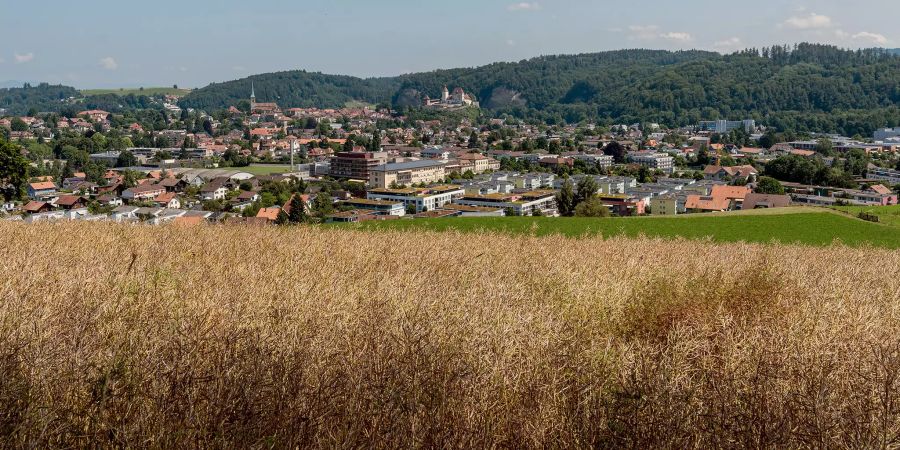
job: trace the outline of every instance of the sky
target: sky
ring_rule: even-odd
[[[757,0],[741,2],[714,0],[536,0],[532,1],[494,0],[177,0],[96,0],[27,2],[20,0],[0,0],[0,83],[6,80],[59,83],[82,88],[104,88],[165,86],[198,87],[266,72],[300,69],[366,77],[481,65],[499,61],[515,61],[542,55],[582,53],[628,48],[699,49],[730,52],[744,48],[817,41],[849,48],[900,47],[900,28],[895,25],[900,13],[899,0]]]

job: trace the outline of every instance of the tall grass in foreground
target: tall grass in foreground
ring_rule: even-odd
[[[620,239],[541,237],[408,232],[367,233],[341,229],[161,228],[89,224],[33,225],[0,224],[0,447],[465,447],[671,447],[898,447],[900,437],[900,255],[892,251]]]

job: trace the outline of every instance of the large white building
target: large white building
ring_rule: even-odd
[[[427,211],[433,211],[453,202],[458,199],[462,198],[465,194],[465,190],[459,186],[451,185],[444,185],[427,188],[389,189],[374,189],[367,192],[367,198],[373,200],[378,200],[398,202],[402,202],[406,208],[415,207],[416,213]]]
[[[900,171],[896,170],[878,167],[870,167],[867,172],[867,178],[875,180],[883,181],[892,185],[900,184]]]
[[[660,170],[666,173],[672,173],[674,169],[674,158],[665,153],[647,152],[633,152],[628,155],[628,159],[632,162],[649,168],[651,169]]]
[[[896,138],[900,137],[900,127],[893,128],[884,128],[874,131],[874,141],[884,141],[889,139]]]
[[[754,120],[748,119],[749,120],[735,121],[722,120],[710,121],[701,121],[698,127],[700,131],[706,131],[722,134],[733,130],[742,128],[749,133],[755,130],[756,124]]]

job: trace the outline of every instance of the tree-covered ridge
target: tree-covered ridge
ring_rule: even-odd
[[[349,102],[358,101],[373,104],[390,102],[392,94],[399,86],[398,80],[394,78],[379,78],[363,79],[350,76],[332,75],[303,71],[286,71],[257,75],[234,81],[222,83],[214,83],[204,88],[196,90],[182,99],[179,103],[181,107],[204,109],[226,108],[248,100],[252,87],[259,102],[274,102],[285,108],[292,107],[342,107]]]
[[[32,109],[38,111],[58,111],[65,106],[68,99],[82,96],[76,89],[68,86],[54,85],[44,83],[34,86],[26,83],[23,87],[0,89],[0,109],[4,109],[11,114],[24,114]]]
[[[32,114],[36,112],[42,112],[61,113],[65,115],[73,115],[79,111],[87,109],[98,109],[113,112],[140,109],[161,108],[161,104],[149,96],[129,94],[123,96],[112,94],[105,94],[85,96],[73,87],[42,83],[36,86],[26,84],[20,88],[12,88],[0,89],[0,109],[5,109],[7,114],[16,115]]]
[[[761,122],[802,130],[827,131],[864,134],[880,126],[900,125],[900,59],[887,49],[851,51],[819,44],[800,44],[793,47],[779,46],[741,51],[730,55],[699,51],[624,50],[589,54],[540,57],[513,63],[497,63],[481,67],[444,70],[385,78],[364,79],[298,71],[259,75],[241,80],[216,84],[193,92],[182,101],[182,106],[202,108],[224,107],[248,98],[252,81],[260,101],[276,102],[283,107],[340,107],[352,100],[379,104],[390,99],[395,107],[418,105],[424,96],[437,97],[443,85],[462,88],[478,97],[483,107],[520,116],[555,121],[593,120],[630,122],[651,121],[673,126],[692,124],[700,120],[723,118],[754,118]]]

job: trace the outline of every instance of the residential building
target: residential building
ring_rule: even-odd
[[[660,170],[666,173],[672,173],[674,169],[674,158],[664,153],[659,153],[651,151],[646,151],[644,152],[635,152],[629,153],[628,158],[630,162],[649,168],[649,169]]]
[[[40,182],[30,183],[27,187],[27,194],[29,198],[40,200],[46,200],[56,196],[57,186],[51,181],[42,181]]]
[[[367,194],[367,199],[402,202],[405,208],[415,207],[415,213],[420,213],[424,211],[433,211],[443,207],[464,196],[467,192],[459,186],[451,185],[445,185],[426,188],[417,188],[391,189],[387,188],[370,190]]]
[[[481,154],[473,153],[465,154],[456,158],[460,166],[461,172],[470,171],[474,173],[483,173],[489,171],[495,171],[500,170],[500,163],[499,161]]]
[[[704,176],[706,180],[726,181],[743,178],[750,182],[757,177],[758,172],[753,166],[749,165],[726,167],[715,165],[709,165],[704,168]]]
[[[464,205],[460,204],[448,204],[441,207],[441,210],[448,211],[454,211],[458,212],[458,217],[500,217],[504,216],[504,210],[500,208]]]
[[[657,196],[652,198],[650,203],[651,207],[651,215],[674,215],[678,214],[678,201],[676,195],[671,194]]]
[[[366,182],[370,180],[370,172],[375,168],[387,163],[387,152],[353,152],[339,152],[331,159],[330,172],[331,176],[337,178],[351,179]]]
[[[900,184],[900,170],[889,169],[880,167],[870,166],[867,173],[867,178],[875,180],[884,181],[891,185],[896,185]]]
[[[371,169],[369,176],[369,185],[373,188],[387,188],[393,186],[406,186],[423,183],[428,184],[442,181],[446,175],[445,166],[443,162],[431,160],[421,160],[398,163],[393,163],[380,165]]]
[[[754,120],[748,119],[749,120],[735,121],[724,120],[706,121],[701,121],[698,126],[699,131],[704,132],[711,132],[721,134],[727,133],[736,129],[743,129],[749,133],[756,129],[756,124]]]
[[[790,196],[784,195],[750,193],[745,196],[742,206],[743,210],[759,209],[778,208],[790,206],[791,202]]]
[[[511,212],[512,215],[521,216],[541,215],[554,216],[558,214],[555,193],[554,191],[547,191],[540,190],[517,194],[465,195],[454,203],[461,205],[493,208]]]
[[[200,199],[204,201],[225,200],[228,190],[224,185],[216,184],[209,184],[200,189]]]
[[[148,184],[139,185],[125,190],[122,194],[122,199],[130,202],[133,201],[138,201],[151,200],[166,192],[165,187],[159,185],[146,183]]]
[[[341,203],[346,206],[361,210],[368,210],[376,212],[380,214],[394,216],[402,217],[406,215],[406,208],[404,203],[396,201],[369,199],[352,199],[341,202]]]
[[[619,216],[637,216],[646,214],[646,204],[644,200],[625,194],[601,194],[597,196],[603,204],[609,208],[611,212]]]
[[[900,127],[893,128],[884,128],[874,131],[874,141],[884,141],[889,139],[896,138],[900,137]]]
[[[85,198],[81,196],[75,195],[63,195],[58,198],[55,203],[57,207],[67,210],[83,208],[87,206],[87,202]]]

